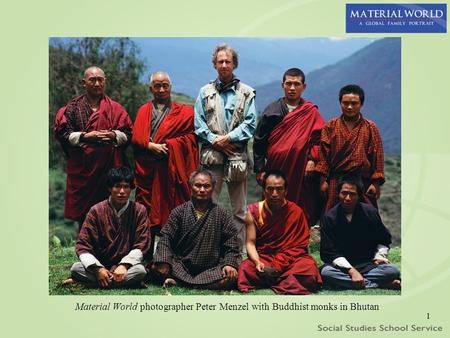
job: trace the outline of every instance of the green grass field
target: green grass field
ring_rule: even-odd
[[[61,287],[61,282],[65,279],[69,277],[71,265],[78,260],[75,254],[73,246],[62,246],[57,244],[50,246],[49,253],[49,294],[52,295],[231,295],[246,295],[250,296],[255,295],[259,296],[276,295],[269,289],[258,290],[249,294],[243,294],[236,290],[228,291],[215,291],[177,287],[171,287],[167,290],[155,285],[150,285],[145,289],[100,289],[88,288],[81,285],[74,285],[67,287]],[[400,295],[400,291],[377,289],[372,289],[368,290],[356,290],[338,291],[324,290],[317,293],[318,296],[325,295]],[[393,248],[390,252],[389,259],[400,268],[401,252],[401,248]],[[310,248],[313,256],[320,266],[322,262],[319,257],[318,243]]]

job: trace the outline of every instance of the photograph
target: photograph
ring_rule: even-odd
[[[444,301],[450,292],[448,184],[445,178],[450,164],[446,102],[450,75],[446,1],[411,3],[407,1],[367,3],[350,0],[207,1],[201,0],[163,2],[100,0],[72,2],[45,0],[35,3],[5,2],[0,22],[2,37],[4,127],[0,135],[4,149],[1,169],[5,179],[3,255],[14,259],[3,282],[4,335],[8,337],[80,337],[80,328],[94,336],[235,337],[446,337],[450,326]]]
[[[49,43],[49,102],[50,112],[49,159],[49,250],[50,294],[148,295],[307,294],[400,295],[401,219],[401,38],[304,38],[50,38]],[[195,236],[177,229],[185,220],[174,222],[177,207],[187,202],[198,203],[190,176],[195,170],[208,170],[215,179],[209,200],[232,214],[232,226],[236,228],[236,249],[222,240],[212,247],[203,242],[224,230],[205,219],[195,223]],[[113,207],[109,170],[123,166],[130,168],[130,200],[144,207],[148,221],[147,236],[134,243],[123,239],[131,235],[121,227],[139,230],[140,224],[129,225],[120,217],[122,223],[114,224],[113,210],[97,204],[109,199],[106,207]],[[281,218],[265,219],[273,230],[266,234],[261,224],[254,222],[256,232],[252,245],[248,238],[248,217],[257,220],[258,211],[252,211],[258,202],[265,201],[268,213],[276,209],[262,182],[270,170],[280,170],[286,187],[280,206],[291,202],[301,209],[302,219],[288,220],[289,209]],[[350,214],[369,213],[347,224],[327,212],[340,203],[340,180],[346,177],[362,185]],[[143,278],[130,284],[102,283],[101,275],[95,273],[94,268],[106,268],[115,282],[114,272],[132,253],[134,246],[139,247],[141,258],[128,266],[142,265]],[[241,149],[222,149],[216,152],[221,163],[214,163],[215,139],[228,134]],[[211,285],[223,279],[224,262],[230,260],[236,274],[226,286],[211,290]],[[226,178],[228,167],[238,160],[244,165],[243,178]],[[329,267],[342,276],[344,285],[327,283]],[[108,146],[106,136],[90,140],[88,135],[104,130],[112,133],[114,139]],[[216,87],[226,76],[231,89],[219,91]],[[159,276],[156,267],[167,263],[167,279]],[[252,94],[240,104],[239,89],[243,87]],[[275,275],[260,279],[263,268],[257,264],[263,264]],[[321,226],[323,222],[332,227],[353,227],[358,230],[332,230]],[[350,264],[356,268],[356,278],[347,271]],[[354,242],[360,242],[361,250],[350,250]],[[293,241],[289,238],[292,231],[300,235]],[[330,186],[322,192],[321,180]],[[329,51],[325,56],[319,52],[323,47]],[[208,97],[218,93],[221,101]],[[339,207],[339,216],[348,215]],[[216,114],[224,122],[214,122]],[[323,230],[327,240],[320,240]]]

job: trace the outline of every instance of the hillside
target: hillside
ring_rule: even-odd
[[[353,83],[359,84],[365,90],[366,98],[362,111],[365,116],[378,124],[381,133],[386,154],[400,155],[401,149],[401,42],[399,38],[386,38],[374,42],[368,46],[356,52],[350,56],[336,63],[311,72],[306,75],[307,88],[303,95],[307,99],[317,104],[325,120],[340,114],[338,95],[339,89],[346,84]],[[257,88],[257,103],[258,109],[263,110],[269,103],[282,95],[280,81],[276,81]]]
[[[296,65],[301,61],[301,65],[307,72],[339,61],[372,42],[375,38],[359,38],[343,39],[321,38],[243,38],[221,37],[211,37],[207,38],[132,38],[142,50],[140,54],[148,66],[148,73],[161,69],[165,70],[170,74],[173,84],[173,89],[193,97],[197,96],[200,88],[209,81],[216,78],[217,74],[211,63],[211,54],[217,44],[226,42],[235,48],[239,55],[239,65],[235,73],[242,81],[254,87],[278,79],[285,70]],[[142,81],[147,82],[148,75],[147,71]],[[323,53],[324,48],[329,52]]]

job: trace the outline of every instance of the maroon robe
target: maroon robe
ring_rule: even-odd
[[[294,202],[302,208],[305,213],[310,225],[315,224],[318,219],[320,213],[315,212],[317,208],[319,195],[319,190],[318,181],[312,177],[308,179],[305,178],[305,171],[308,160],[308,155],[310,155],[312,160],[316,162],[318,158],[320,135],[324,122],[317,107],[311,102],[304,100],[302,104],[291,112],[287,114],[281,122],[275,126],[270,135],[268,142],[266,170],[275,169],[281,170],[287,177],[288,184],[287,195],[287,199]]]
[[[130,201],[128,207],[119,218],[107,199],[91,207],[86,217],[79,234],[76,244],[76,254],[79,256],[84,253],[92,254],[103,265],[109,270],[113,270],[130,251],[134,249],[139,249],[144,256],[150,245],[150,232],[145,207],[138,203]]]
[[[238,278],[238,287],[240,291],[245,292],[263,287],[269,287],[279,294],[307,294],[317,291],[322,283],[321,277],[315,261],[308,252],[309,228],[306,217],[301,208],[292,202],[288,201],[285,205],[274,214],[269,210],[265,202],[256,203],[247,206],[256,227],[256,248],[261,262],[278,270],[281,274],[276,280],[270,281],[261,277],[257,272],[255,263],[249,259],[245,260],[239,267]]]
[[[83,143],[79,146],[71,146],[68,141],[68,135],[72,132],[85,132],[105,130],[118,130],[124,132],[129,139],[131,135],[132,123],[125,109],[118,103],[105,96],[100,102],[99,109],[95,112],[91,112],[84,123],[76,123],[79,118],[76,106],[81,105],[87,94],[84,94],[75,98],[64,107],[59,110],[56,116],[54,128],[56,135],[68,157],[67,164],[67,177],[64,216],[69,219],[82,222],[90,207],[108,197],[109,193],[106,181],[106,174],[111,168],[126,165],[127,161],[125,153],[126,144],[118,148],[114,143],[108,144]]]
[[[192,107],[172,102],[171,110],[164,118],[155,134],[152,143],[166,143],[168,150],[168,157],[160,158],[153,155],[147,148],[150,138],[152,128],[151,124],[153,103],[150,101],[142,106],[138,111],[133,131],[132,141],[135,148],[136,201],[142,203],[148,210],[151,227],[164,226],[170,213],[174,208],[190,199],[189,175],[198,168],[198,147],[194,133],[194,113]]]

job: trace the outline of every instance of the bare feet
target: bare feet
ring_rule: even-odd
[[[62,288],[63,287],[66,287],[77,283],[76,282],[74,279],[70,278],[69,278],[65,280],[61,283]]]
[[[168,288],[168,287],[177,285],[176,281],[174,279],[170,278],[166,278],[164,282],[162,287],[164,288]]]
[[[264,278],[266,278],[272,280],[276,280],[281,274],[278,270],[272,267],[268,266],[264,266],[263,271],[264,272],[261,272],[257,271],[257,275],[258,274]]]
[[[382,288],[396,290],[401,290],[401,280],[397,279],[394,279],[389,283],[385,285],[382,286]]]

